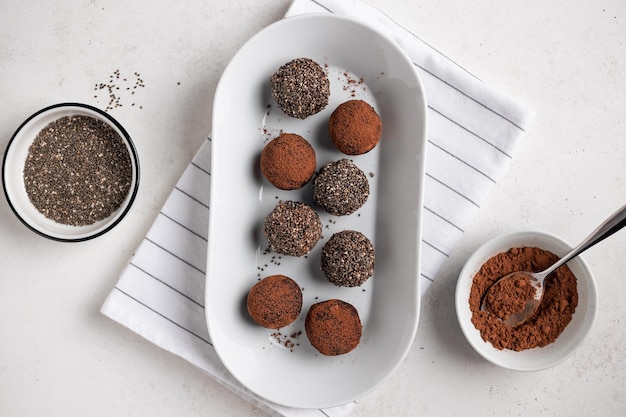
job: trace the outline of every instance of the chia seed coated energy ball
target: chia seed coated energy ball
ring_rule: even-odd
[[[374,148],[380,141],[382,134],[382,122],[379,116],[373,107],[363,100],[350,100],[339,105],[333,112],[330,117],[328,126],[331,139],[337,148],[343,153],[349,155],[360,155],[368,152]]]
[[[255,284],[250,290],[247,297],[247,310],[254,321],[261,326],[270,329],[277,329],[286,326],[294,321],[299,317],[302,307],[302,293],[300,288],[294,280],[284,275],[273,275],[265,278]]]
[[[269,244],[270,249],[275,252],[287,255],[299,257],[308,254],[322,237],[322,224],[318,215],[310,206],[302,202],[290,201],[280,201],[277,205],[266,217],[264,222],[263,231]]]
[[[313,198],[315,203],[328,213],[339,216],[348,215],[354,212],[364,205],[368,198],[370,190],[368,181],[366,176],[361,169],[349,160],[345,158],[335,162],[330,162],[322,167],[313,182]]]
[[[298,58],[290,61],[281,66],[270,78],[272,96],[280,109],[286,114],[295,118],[304,119],[321,111],[327,106],[330,93],[330,83],[327,74],[319,64],[308,58]]]
[[[315,173],[316,165],[316,154],[314,149],[309,142],[297,134],[283,133],[268,143],[263,149],[261,154],[260,163],[261,170],[266,179],[273,185],[278,188],[284,190],[292,190],[299,189],[309,182]]]
[[[337,286],[348,287],[354,287],[362,285],[367,279],[373,275],[375,264],[375,253],[373,245],[369,239],[360,232],[352,230],[345,230],[334,234],[323,247],[321,253],[321,270],[329,281]]]
[[[305,320],[305,330],[311,345],[324,355],[329,356],[335,356],[345,354],[355,349],[360,342],[362,331],[362,326],[357,309],[351,304],[341,300],[335,299],[325,301],[314,304],[310,307]]]

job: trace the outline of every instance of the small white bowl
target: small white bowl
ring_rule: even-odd
[[[552,343],[546,346],[521,351],[499,350],[493,347],[491,343],[483,340],[480,334],[471,321],[472,314],[469,304],[470,291],[474,276],[485,262],[493,256],[515,247],[537,247],[551,252],[559,256],[567,254],[573,247],[557,236],[548,233],[535,231],[521,231],[508,233],[490,240],[473,253],[467,261],[460,274],[457,282],[455,298],[457,317],[463,333],[471,345],[483,358],[496,365],[516,371],[537,371],[554,367],[567,359],[577,350],[591,330],[597,314],[598,298],[595,280],[591,271],[580,255],[567,263],[577,280],[578,304],[571,321],[560,336]]]
[[[11,208],[20,221],[33,231],[44,237],[57,241],[72,242],[86,241],[102,235],[117,225],[128,212],[137,194],[139,182],[139,163],[137,153],[133,143],[128,133],[113,117],[97,108],[88,105],[77,103],[62,103],[47,107],[37,112],[25,120],[14,133],[7,146],[4,157],[3,164],[2,179],[5,195]],[[129,152],[132,168],[132,183],[128,194],[120,207],[108,217],[93,224],[82,226],[74,226],[58,223],[44,216],[31,202],[26,192],[23,176],[24,165],[31,145],[40,131],[48,124],[62,117],[76,115],[90,116],[105,122],[117,132],[124,142]]]

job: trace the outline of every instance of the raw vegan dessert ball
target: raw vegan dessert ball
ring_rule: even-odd
[[[305,331],[310,342],[321,354],[329,356],[335,356],[345,354],[355,349],[360,342],[362,331],[362,326],[358,312],[354,306],[341,300],[335,299],[331,299],[326,301],[314,304],[310,307],[305,320]]]
[[[330,116],[329,125],[329,133],[332,141],[339,150],[345,154],[350,155],[360,155],[368,152],[374,148],[379,142],[382,134],[382,123],[379,116],[373,107],[363,100],[350,100],[339,105]]]
[[[295,321],[298,317],[301,311],[302,305],[302,293],[300,288],[294,280],[284,275],[273,275],[265,278],[255,284],[250,290],[247,297],[247,310],[254,321],[265,328],[276,329],[283,327]]]
[[[281,66],[270,78],[272,96],[280,109],[286,114],[295,118],[304,119],[321,111],[327,106],[330,93],[330,84],[327,75],[321,66],[309,58],[297,58]]]
[[[373,245],[369,239],[360,232],[352,230],[345,230],[334,234],[323,247],[321,253],[321,270],[329,281],[337,286],[348,287],[354,287],[362,285],[367,279],[373,275],[375,264],[375,254]]]
[[[311,207],[304,203],[293,201],[281,201],[277,205],[267,216],[264,221],[263,232],[267,239],[270,249],[275,252],[292,256],[302,256],[310,252],[322,236],[322,224],[318,215]]]
[[[366,176],[361,169],[349,160],[344,158],[336,162],[330,162],[322,167],[313,182],[313,198],[315,203],[324,210],[329,213],[337,216],[348,215],[359,209],[367,201],[369,194],[369,184]]]
[[[260,161],[261,170],[263,174],[270,183],[276,187],[283,190],[293,190],[301,188],[310,181],[315,172],[316,166],[316,154],[313,148],[308,141],[296,134],[284,133],[274,139],[265,146],[262,151]]]

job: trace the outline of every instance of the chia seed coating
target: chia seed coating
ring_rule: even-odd
[[[320,65],[308,58],[297,58],[281,66],[270,78],[272,96],[281,110],[286,114],[295,118],[304,119],[321,111],[327,106],[330,93],[330,83],[326,73]]]
[[[367,200],[369,195],[369,184],[366,176],[361,169],[349,160],[345,158],[335,162],[329,162],[321,168],[313,183],[313,198],[315,203],[328,213],[339,216],[351,214],[363,206]]]
[[[375,264],[375,254],[373,245],[367,237],[358,231],[350,230],[346,230],[334,234],[323,247],[321,253],[321,270],[329,281],[337,286],[350,287],[354,287],[362,285],[367,279],[373,275]]]
[[[266,237],[272,251],[283,254],[293,256],[303,256],[310,252],[322,236],[322,224],[317,213],[311,207],[304,203],[293,201],[280,201],[277,205],[266,217],[264,223],[263,232]]]

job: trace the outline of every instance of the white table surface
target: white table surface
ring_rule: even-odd
[[[87,243],[67,244],[46,240],[29,231],[13,215],[3,197],[0,203],[0,416],[260,416],[264,414],[181,359],[158,348],[99,313],[99,308],[185,167],[211,129],[212,96],[221,73],[231,57],[249,37],[284,14],[288,0],[210,1],[2,1],[0,5],[0,149],[2,153],[15,128],[31,113],[54,102],[77,101],[105,108],[107,95],[93,88],[117,70],[131,82],[137,71],[146,85],[134,94],[118,93],[123,106],[110,111],[131,133],[140,154],[142,173],[139,195],[128,217],[109,234]],[[470,253],[485,240],[504,231],[542,228],[575,243],[626,200],[626,2],[619,0],[486,1],[372,0],[368,1],[485,81],[532,107],[538,113],[514,159],[425,296],[416,340],[402,366],[379,390],[359,400],[352,416],[458,415],[471,416],[619,416],[626,411],[626,230],[583,254],[598,279],[600,314],[589,338],[570,360],[552,369],[536,373],[509,372],[487,363],[470,348],[457,324],[453,300],[457,274]]]

